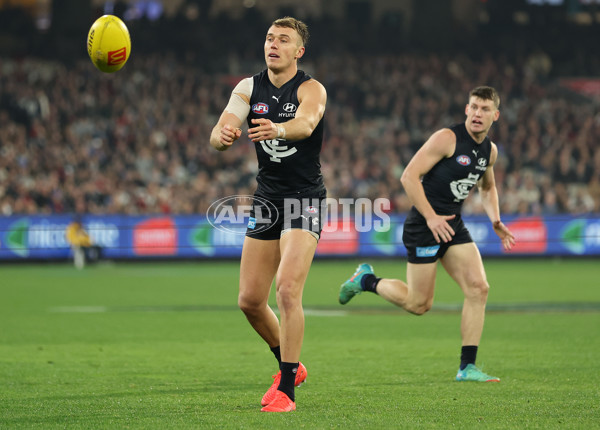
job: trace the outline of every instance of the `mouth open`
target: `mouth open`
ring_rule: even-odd
[[[274,53],[271,53],[267,56],[270,58],[280,58],[279,55],[278,55]]]

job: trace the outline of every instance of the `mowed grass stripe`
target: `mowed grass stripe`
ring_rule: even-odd
[[[238,306],[218,305],[180,305],[178,306],[62,306],[48,308],[49,313],[89,313],[130,312],[240,312]],[[600,312],[600,302],[580,303],[566,302],[542,303],[514,303],[510,304],[494,303],[487,305],[487,312],[526,312],[530,313],[541,312]],[[379,312],[384,313],[396,313],[401,310],[395,307],[385,306],[377,306],[359,307],[347,307],[340,309],[340,307],[304,307],[305,316],[330,316],[334,317],[345,316],[352,314],[371,313]],[[462,303],[441,303],[433,305],[429,313],[442,312],[458,312],[462,310]]]

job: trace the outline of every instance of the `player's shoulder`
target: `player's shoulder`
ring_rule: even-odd
[[[307,76],[308,79],[307,79],[300,84],[300,87],[305,87],[318,88],[324,90],[325,90],[325,87],[316,79],[310,76]]]
[[[430,137],[424,146],[426,151],[428,152],[437,154],[438,156],[449,157],[454,153],[456,144],[456,136],[454,132],[449,128],[443,128],[434,132]]]
[[[241,86],[246,87],[252,87],[254,86],[255,76],[251,76],[247,77],[244,77],[239,80],[236,86],[237,87]]]
[[[244,100],[249,99],[253,93],[254,83],[254,77],[247,77],[242,79],[241,79],[235,87],[233,93],[243,96]]]
[[[430,139],[433,139],[437,141],[451,143],[455,143],[457,137],[455,131],[451,128],[441,128],[433,133]]]
[[[303,82],[302,82],[298,88],[298,96],[301,100],[305,95],[321,97],[326,97],[327,93],[325,88],[320,82],[313,78],[311,78]]]

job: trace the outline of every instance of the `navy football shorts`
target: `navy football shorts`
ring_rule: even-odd
[[[308,231],[318,241],[327,216],[326,197],[326,191],[321,191],[314,193],[309,193],[305,195],[273,199],[259,194],[254,195],[255,200],[251,210],[246,232],[246,236],[261,240],[279,240],[282,235],[293,229],[300,229]]]
[[[455,218],[448,221],[455,233],[450,242],[445,243],[443,242],[437,243],[423,216],[414,208],[412,208],[405,222],[403,232],[403,242],[407,250],[409,263],[419,264],[432,263],[443,257],[450,246],[455,245],[473,242],[472,238],[463,221],[460,214],[457,214]]]

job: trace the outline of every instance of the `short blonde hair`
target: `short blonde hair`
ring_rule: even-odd
[[[280,18],[273,21],[272,26],[281,27],[285,27],[294,29],[299,35],[302,41],[302,46],[306,46],[308,42],[309,37],[308,26],[303,22],[295,18],[287,16],[287,17]]]

